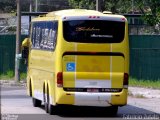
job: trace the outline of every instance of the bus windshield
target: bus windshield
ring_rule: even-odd
[[[119,43],[122,41],[123,41],[125,33],[125,22],[115,21],[97,20],[72,20],[68,21],[63,21],[63,35],[65,40],[69,42],[73,42],[90,43]]]

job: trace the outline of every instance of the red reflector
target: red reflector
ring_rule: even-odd
[[[92,16],[89,16],[89,18],[92,18]]]
[[[125,21],[125,18],[122,18],[122,21]]]
[[[128,73],[124,73],[124,78],[123,85],[128,85],[128,81],[129,77]]]
[[[93,16],[93,18],[96,18],[96,16]]]
[[[58,72],[57,75],[57,87],[63,87],[63,73],[62,72]]]
[[[87,92],[99,92],[98,88],[89,88],[88,87]]]

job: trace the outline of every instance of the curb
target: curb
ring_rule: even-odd
[[[156,89],[149,88],[137,87],[129,87],[128,90],[128,95],[133,97],[140,98],[156,98],[160,99],[160,90]]]

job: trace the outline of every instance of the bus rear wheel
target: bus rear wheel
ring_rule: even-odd
[[[117,116],[118,108],[118,106],[112,106],[108,107],[108,110],[109,116],[113,117]]]
[[[57,111],[56,106],[51,105],[49,94],[49,90],[47,86],[47,95],[44,99],[45,110],[47,114],[48,113],[51,115],[55,115],[56,113],[56,109]]]
[[[48,111],[50,115],[55,115],[57,113],[57,109],[55,108],[58,106],[54,106],[50,104],[48,104]]]
[[[49,99],[48,94],[45,90],[45,87],[44,89],[44,107],[47,114],[48,112],[48,97]]]
[[[36,107],[40,107],[42,102],[42,101],[35,98],[32,98],[33,106]]]

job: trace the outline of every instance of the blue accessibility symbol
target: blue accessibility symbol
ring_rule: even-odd
[[[66,71],[75,71],[75,63],[74,62],[71,62],[67,63],[66,69],[68,70]]]

